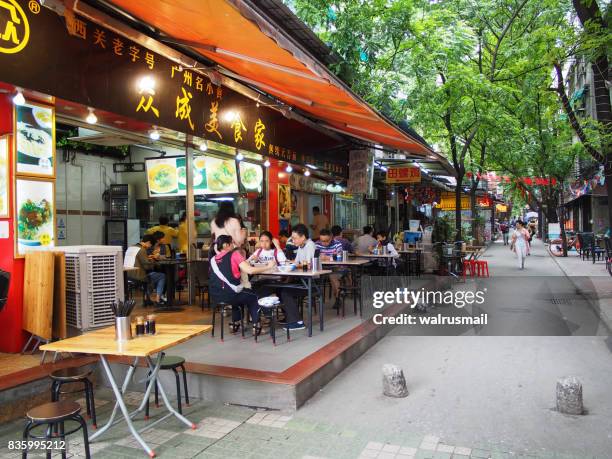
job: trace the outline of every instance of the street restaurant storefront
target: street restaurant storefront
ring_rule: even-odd
[[[57,236],[55,204],[56,159],[55,148],[55,114],[64,107],[77,104],[88,108],[84,120],[92,124],[105,113],[129,118],[144,133],[163,128],[185,134],[185,158],[186,177],[192,177],[193,150],[206,141],[216,142],[271,158],[267,176],[268,229],[278,232],[278,184],[289,184],[288,174],[284,173],[288,165],[314,164],[322,171],[340,178],[347,176],[346,158],[337,150],[331,158],[323,160],[315,153],[338,147],[338,140],[286,117],[278,111],[222,85],[193,68],[189,69],[106,28],[66,11],[62,17],[35,2],[9,0],[9,15],[0,7],[0,28],[3,32],[0,48],[0,133],[7,173],[4,178],[6,211],[2,216],[6,230],[0,238],[0,268],[11,273],[11,286],[6,307],[0,314],[6,327],[0,342],[0,351],[17,352],[22,346],[23,261],[19,249],[18,202],[27,202],[26,195],[31,197],[30,201],[44,204],[43,213],[47,214],[44,246],[55,246]],[[17,167],[7,167],[12,163],[17,164],[23,155],[17,146],[18,138],[40,160]],[[193,179],[186,180],[187,215],[193,221]],[[26,106],[29,119],[20,118],[14,106]]]

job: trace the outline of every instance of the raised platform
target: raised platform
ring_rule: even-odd
[[[318,317],[314,316],[316,324],[312,338],[308,338],[305,330],[293,332],[289,343],[281,329],[277,330],[277,346],[273,345],[269,336],[262,336],[256,344],[249,330],[243,340],[240,334],[225,333],[225,340],[221,342],[218,332],[214,338],[209,335],[201,336],[172,349],[171,354],[184,356],[187,361],[188,380],[190,395],[205,400],[274,409],[297,409],[338,374],[371,347],[389,331],[389,327],[378,327],[370,321],[363,321],[353,313],[352,301],[348,300],[346,304],[346,316],[343,320],[328,306],[326,310],[325,330],[321,332],[318,327]],[[10,409],[11,417],[19,416],[31,405],[30,401],[39,396],[46,400],[50,384],[47,375],[55,369],[72,366],[95,365],[97,360],[93,355],[62,359],[58,363],[41,365],[17,372],[0,376],[0,411],[5,411],[3,405],[9,403],[18,406]],[[188,307],[184,313],[160,314],[157,319],[161,323],[210,323],[210,312],[201,313],[197,307]],[[132,360],[121,358],[113,358],[113,370],[118,378],[127,371],[127,364]],[[175,389],[174,373],[162,372],[161,376],[169,393],[174,394]],[[130,390],[142,391],[145,371],[142,367],[137,372]],[[384,314],[393,315],[399,312],[400,307],[389,307]],[[425,285],[425,281],[413,281],[413,288],[419,288]],[[99,372],[98,380],[102,385],[107,383]]]

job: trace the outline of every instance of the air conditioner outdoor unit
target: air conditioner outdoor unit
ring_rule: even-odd
[[[114,320],[111,304],[124,298],[123,272],[123,251],[121,246],[102,246],[85,245],[81,246],[66,246],[53,248],[54,250],[64,252],[66,261],[66,320],[68,325],[83,331],[95,328],[112,325]]]

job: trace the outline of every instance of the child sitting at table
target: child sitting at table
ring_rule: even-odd
[[[234,333],[240,329],[240,311],[239,306],[246,305],[250,313],[253,324],[253,333],[257,335],[261,334],[261,326],[259,320],[259,312],[258,297],[252,290],[244,288],[241,284],[241,272],[252,275],[262,273],[274,268],[277,263],[273,260],[268,261],[264,266],[258,267],[251,266],[233,244],[232,236],[222,235],[216,239],[216,255],[210,259],[211,269],[209,283],[210,294],[213,301],[227,303],[232,305],[232,329]]]
[[[259,237],[259,242],[258,246],[248,260],[248,261],[256,263],[266,263],[273,259],[278,264],[284,263],[287,259],[282,249],[278,240],[273,238],[272,234],[268,231],[262,231]]]

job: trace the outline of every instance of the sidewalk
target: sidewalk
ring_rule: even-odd
[[[570,251],[567,258],[550,256],[556,263],[574,285],[578,291],[587,297],[598,314],[609,330],[612,330],[612,278],[605,268],[605,262],[601,261],[594,263],[592,261],[582,260],[580,256],[574,251]]]

